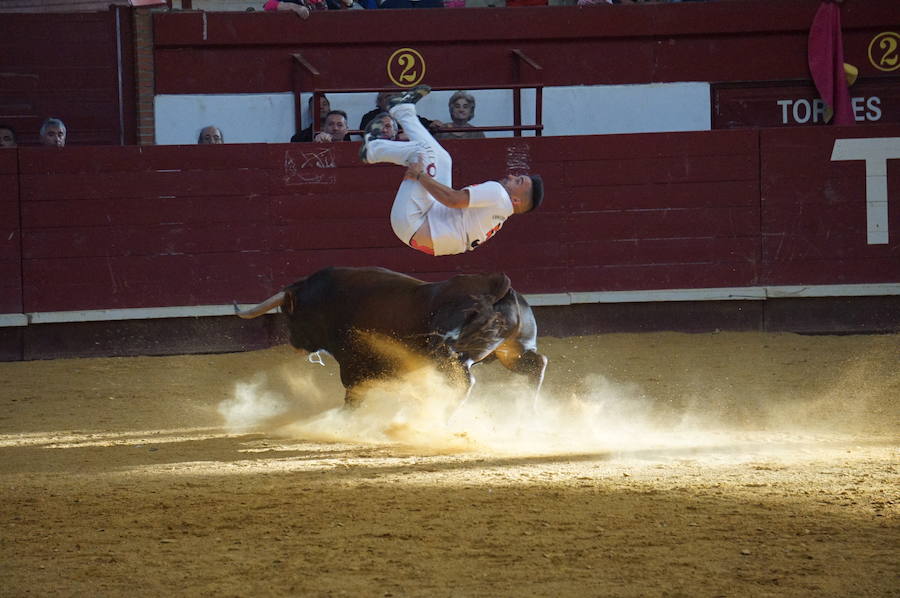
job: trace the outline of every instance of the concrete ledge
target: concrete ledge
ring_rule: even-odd
[[[667,331],[702,333],[721,331],[758,331],[833,334],[900,333],[900,295],[878,297],[858,296],[806,298],[773,298],[762,300],[681,301],[582,303],[562,305],[536,305],[534,309],[541,336],[563,337],[581,335]],[[0,328],[0,361],[78,357],[94,357],[232,352],[259,349],[288,342],[284,317],[269,315],[246,321],[230,315],[215,317],[179,317],[150,319],[43,323],[19,327]]]
[[[175,318],[229,316],[234,315],[234,305],[204,305],[202,306],[176,306],[172,307],[88,310],[49,312],[37,312],[26,315],[31,324],[39,324],[73,322],[85,322],[108,321],[162,319]],[[245,309],[253,305],[237,305],[241,309]]]
[[[532,306],[560,306],[582,304],[675,302],[692,301],[765,301],[774,298],[800,298],[900,296],[900,283],[871,284],[788,286],[716,288],[554,293],[542,294],[525,294],[526,298]],[[73,322],[91,322],[225,316],[234,315],[234,305],[203,305],[148,308],[85,310],[48,312],[38,312],[26,314],[0,314],[0,327]],[[239,309],[250,308],[253,304],[238,304]]]
[[[24,314],[0,314],[0,328],[7,327],[23,327],[28,325],[28,317]]]

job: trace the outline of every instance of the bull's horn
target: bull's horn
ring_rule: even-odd
[[[255,306],[242,311],[238,309],[237,304],[235,304],[235,311],[236,315],[244,319],[251,319],[266,313],[272,309],[280,306],[284,303],[285,297],[285,293],[282,291],[271,297],[265,301]]]

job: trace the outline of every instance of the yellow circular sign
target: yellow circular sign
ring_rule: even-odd
[[[888,72],[896,70],[900,67],[900,34],[893,32],[884,32],[875,36],[870,43],[868,49],[868,54],[870,62],[876,69]]]
[[[417,85],[423,80],[425,73],[425,61],[419,52],[410,48],[402,48],[395,51],[388,60],[387,67],[388,76],[393,83],[400,87],[411,87]]]

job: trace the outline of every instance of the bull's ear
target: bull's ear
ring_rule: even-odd
[[[444,285],[444,293],[448,296],[457,296],[473,298],[480,297],[487,299],[492,299],[492,304],[505,296],[509,290],[511,285],[510,279],[504,273],[490,273],[492,274],[457,275],[449,279]]]
[[[495,302],[504,297],[509,291],[511,284],[509,277],[503,273],[492,273],[484,276],[487,287],[487,293],[491,295],[495,298]]]

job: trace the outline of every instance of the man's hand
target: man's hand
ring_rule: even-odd
[[[302,19],[307,19],[310,15],[310,9],[304,5],[281,1],[277,6],[277,11],[289,11],[293,12]]]
[[[425,170],[425,166],[424,161],[422,156],[420,155],[416,163],[409,165],[404,175],[404,178],[415,180],[422,180],[419,178],[423,175],[428,176]]]
[[[319,143],[332,142],[333,140],[332,136],[328,133],[324,132],[318,132],[314,137],[314,141]]]
[[[429,175],[423,156],[419,154],[417,162],[408,166],[404,176],[405,179],[410,179],[418,181],[422,186],[435,200],[448,207],[458,209],[464,209],[469,207],[469,193],[468,189],[456,190],[445,185]]]

